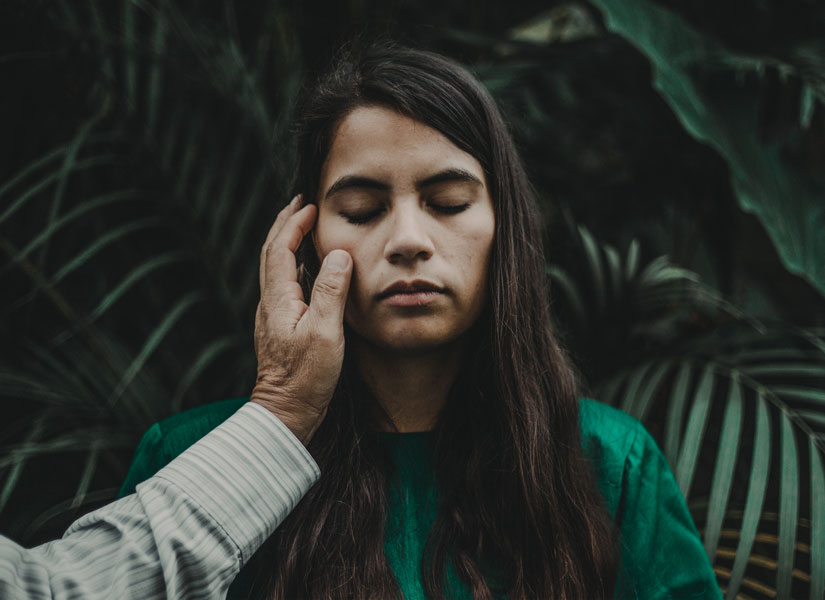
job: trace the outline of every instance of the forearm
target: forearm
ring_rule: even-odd
[[[0,539],[0,598],[221,598],[245,562],[289,513],[321,474],[302,444],[277,420],[259,406],[247,404],[228,420],[137,488],[137,492],[77,520],[62,539],[27,550],[4,538]]]

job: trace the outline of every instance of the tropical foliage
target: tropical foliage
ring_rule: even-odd
[[[825,158],[825,50],[820,41],[825,8],[760,3],[748,20],[738,13],[661,1],[512,3],[469,13],[455,2],[314,3],[159,0],[28,2],[7,2],[1,22],[3,81],[19,82],[0,99],[4,144],[0,145],[0,389],[0,531],[28,544],[56,536],[78,515],[113,498],[140,434],[155,420],[201,403],[249,393],[256,371],[251,335],[257,294],[257,253],[272,219],[287,198],[290,128],[301,81],[325,62],[354,23],[450,54],[469,65],[496,95],[510,120],[543,204],[547,227],[548,282],[557,325],[595,396],[642,419],[661,444],[688,501],[727,597],[821,599],[825,593]]]

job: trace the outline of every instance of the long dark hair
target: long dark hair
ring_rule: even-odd
[[[467,335],[475,339],[433,432],[433,466],[442,501],[426,544],[421,576],[428,597],[443,598],[447,559],[476,599],[492,599],[495,592],[514,598],[601,598],[611,596],[617,575],[616,536],[596,484],[593,468],[581,450],[578,420],[579,379],[553,333],[549,312],[539,214],[534,194],[505,123],[488,91],[465,68],[439,55],[382,42],[364,50],[342,52],[333,68],[308,91],[298,128],[295,191],[303,193],[305,202],[316,202],[320,174],[338,124],[354,107],[374,105],[387,107],[434,128],[481,163],[487,178],[495,213],[495,233],[489,269],[488,296],[483,313]],[[391,464],[381,447],[374,417],[374,400],[347,356],[327,416],[307,447],[321,468],[321,478],[266,543],[259,581],[267,598],[399,598],[402,594],[383,550]],[[307,299],[319,266],[309,235],[298,252],[307,274],[304,284]],[[490,583],[494,564],[496,585]]]

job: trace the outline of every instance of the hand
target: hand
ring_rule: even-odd
[[[277,215],[261,251],[260,266],[261,297],[256,314],[254,340],[258,364],[256,384],[250,399],[270,410],[306,445],[322,422],[340,375],[344,354],[343,316],[352,270],[352,259],[345,250],[333,250],[325,257],[313,287],[310,305],[305,302],[301,287],[297,280],[296,252],[304,236],[311,230],[317,216],[317,207],[311,204],[299,209],[301,197],[297,197]]]

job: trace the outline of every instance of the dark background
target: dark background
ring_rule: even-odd
[[[549,296],[559,332],[588,382],[587,393],[640,417],[660,442],[692,507],[723,588],[752,597],[821,597],[825,564],[825,515],[813,499],[825,497],[822,462],[825,422],[825,8],[814,2],[480,2],[437,2],[119,1],[59,2],[11,0],[0,6],[0,398],[0,532],[30,545],[56,536],[77,516],[114,498],[141,433],[157,419],[205,402],[249,395],[256,373],[251,333],[257,299],[257,256],[267,230],[289,192],[290,128],[299,91],[347,39],[383,35],[449,55],[473,69],[500,102],[539,195],[545,220]]]

